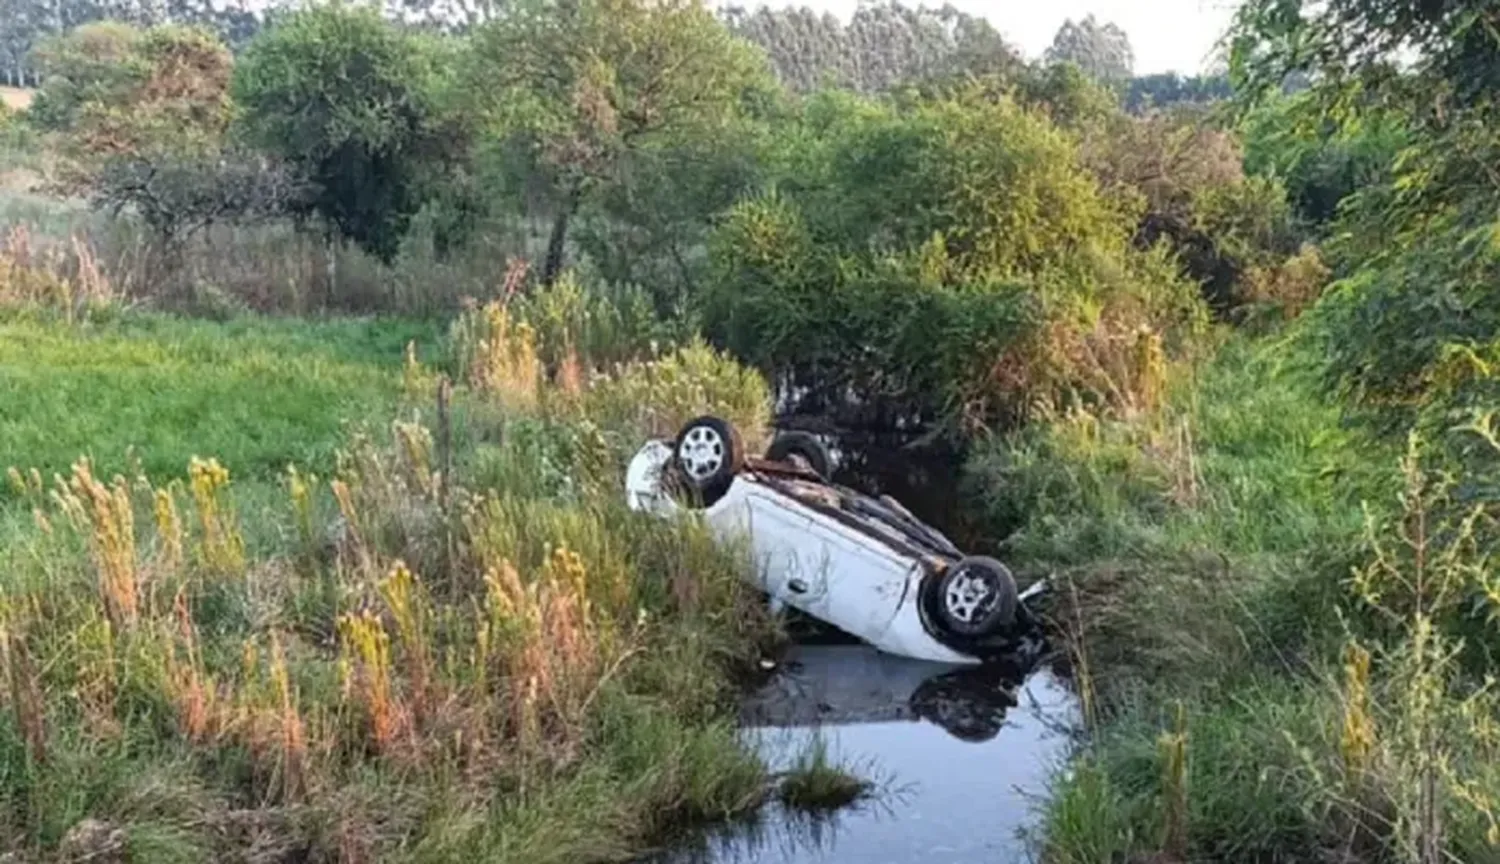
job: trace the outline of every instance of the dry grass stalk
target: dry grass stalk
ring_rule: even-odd
[[[298,708],[296,695],[291,683],[284,651],[278,634],[271,632],[271,677],[279,702],[279,713],[277,726],[280,757],[280,797],[283,802],[299,801],[306,789],[307,757],[306,730]]]
[[[318,541],[315,525],[315,517],[313,496],[318,480],[315,475],[303,475],[293,466],[289,466],[287,476],[288,492],[290,497],[299,538],[304,554],[308,556],[315,555]]]
[[[138,618],[141,589],[138,580],[133,514],[128,487],[123,478],[116,477],[112,485],[107,486],[93,477],[88,460],[81,460],[73,466],[72,476],[67,480],[58,479],[53,499],[70,519],[75,529],[87,535],[97,574],[99,591],[107,613],[118,628],[132,626]]]
[[[88,311],[118,302],[122,298],[104,274],[90,245],[79,235],[72,235],[66,247],[55,244],[38,248],[27,225],[17,224],[10,228],[0,246],[0,304],[52,309],[61,312],[69,323]]]
[[[1188,818],[1187,721],[1185,707],[1179,702],[1175,707],[1173,731],[1161,735],[1158,745],[1162,758],[1162,780],[1164,817],[1162,849],[1165,855],[1176,861],[1186,861],[1188,849]]]
[[[377,750],[388,753],[407,730],[406,711],[399,701],[393,687],[390,639],[380,618],[367,609],[357,614],[347,614],[340,617],[338,624],[342,656],[340,661],[345,699],[360,706],[368,722],[368,732]]]
[[[368,574],[373,572],[373,558],[364,538],[359,519],[359,511],[355,504],[352,490],[349,484],[340,478],[330,481],[330,487],[341,514],[346,542],[342,545],[354,551],[359,572]]]
[[[167,657],[168,678],[181,729],[186,738],[196,744],[208,743],[221,729],[223,722],[217,690],[204,668],[197,636],[197,629],[190,613],[185,592],[179,589],[173,604],[177,628],[177,639]],[[179,658],[179,647],[186,658]]]
[[[26,641],[11,629],[0,627],[0,663],[3,663],[8,697],[31,764],[38,766],[46,764],[48,757],[48,735],[44,697],[37,670]]]
[[[587,594],[587,572],[581,558],[569,549],[555,548],[536,579],[526,584],[508,561],[490,569],[485,578],[488,589],[486,608],[490,616],[485,655],[492,651],[504,659],[506,679],[511,683],[511,728],[526,745],[537,744],[548,728],[570,733],[579,727],[584,711],[609,661],[601,627],[595,620]],[[499,643],[490,647],[491,638]]]
[[[88,720],[89,728],[102,737],[116,737],[121,731],[115,708],[117,685],[117,672],[114,630],[108,618],[99,616],[95,609],[90,618],[79,627],[75,634],[79,662],[76,696],[83,714]]]
[[[491,302],[479,310],[478,339],[473,343],[470,361],[470,378],[475,388],[490,394],[510,410],[530,412],[535,410],[541,390],[542,368],[535,332],[529,323],[515,320],[507,307],[501,302]]]
[[[420,581],[403,562],[397,561],[379,587],[395,625],[396,633],[402,649],[409,685],[409,698],[413,720],[420,732],[430,714],[430,702],[434,697],[434,665],[429,646],[431,606]]]
[[[436,493],[438,480],[433,468],[433,439],[430,431],[420,423],[396,421],[391,425],[398,444],[408,484],[424,496],[431,497]]]
[[[170,487],[154,489],[153,511],[159,537],[161,563],[167,572],[174,573],[179,572],[184,560],[184,531],[174,492]]]

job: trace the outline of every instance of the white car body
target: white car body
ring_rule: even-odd
[[[672,444],[653,440],[636,454],[627,470],[627,498],[630,508],[666,516],[700,514],[715,535],[729,540],[746,539],[755,560],[754,583],[770,597],[773,605],[790,605],[888,653],[941,663],[977,664],[981,658],[946,646],[927,631],[920,606],[921,582],[938,560],[920,550],[881,540],[877,533],[833,516],[807,502],[808,495],[818,495],[818,484],[784,478],[773,479],[751,470],[738,474],[723,495],[702,510],[688,510],[662,488],[662,470],[674,457]],[[787,483],[804,483],[798,495],[787,494]]]

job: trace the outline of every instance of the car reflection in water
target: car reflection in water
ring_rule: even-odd
[[[1001,665],[948,666],[886,654],[823,631],[815,644],[797,644],[762,688],[741,708],[746,735],[775,772],[789,769],[821,741],[833,762],[875,783],[874,797],[833,813],[800,813],[773,803],[749,819],[676,840],[665,853],[647,860],[680,864],[1014,864],[1033,859],[1028,832],[1035,823],[1035,805],[1077,739],[1077,701],[1066,682],[1042,661],[1039,645]]]
[[[853,645],[804,646],[784,663],[776,676],[742,708],[742,722],[751,727],[811,727],[906,721],[931,723],[961,741],[980,743],[994,739],[1004,727],[1007,713],[1018,705],[1020,689],[1037,661],[1038,648],[1020,652],[1011,660],[979,666],[953,666],[894,656]]]

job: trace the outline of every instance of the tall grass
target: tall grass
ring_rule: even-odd
[[[174,449],[186,476],[123,463],[111,474],[84,459],[59,472],[45,440],[64,424],[42,425],[12,453],[11,499],[30,514],[0,555],[0,645],[6,710],[0,720],[0,836],[23,854],[119,855],[162,861],[216,854],[258,860],[265,854],[345,860],[615,861],[685,821],[724,818],[756,806],[770,791],[765,769],[733,736],[733,683],[775,634],[740,577],[742,559],[690,523],[660,523],[624,507],[621,456],[651,426],[634,410],[594,411],[585,403],[657,402],[683,414],[725,409],[750,429],[765,416],[769,396],[760,380],[702,348],[610,368],[586,360],[576,380],[539,367],[543,349],[503,374],[472,374],[456,391],[412,355],[400,371],[400,341],[380,386],[408,393],[406,416],[385,429],[342,435],[337,453],[311,470],[280,468],[279,493],[259,462],[247,486],[232,459],[211,458],[217,444],[243,456],[258,451],[227,431],[190,450]],[[213,375],[225,356],[209,345],[165,347],[200,326],[128,317],[129,351],[181,359],[177,375]],[[263,363],[295,383],[330,367],[314,333],[289,326]],[[34,321],[4,325],[51,351],[121,349],[92,330]],[[117,402],[93,400],[73,406],[84,425],[120,424]],[[238,434],[258,437],[268,430],[256,401]],[[337,381],[320,398],[361,393]],[[202,338],[225,337],[228,327],[202,325]],[[147,399],[143,379],[117,385]]]
[[[410,318],[440,318],[459,312],[466,298],[488,299],[502,295],[509,261],[541,253],[527,225],[506,221],[482,225],[462,248],[441,253],[434,242],[433,213],[420,213],[395,262],[387,266],[346,243],[327,243],[320,231],[300,230],[288,220],[248,224],[218,223],[178,240],[169,258],[158,239],[129,212],[116,216],[89,208],[87,201],[55,198],[47,194],[45,155],[19,141],[9,147],[0,139],[0,224],[23,229],[39,247],[77,243],[88,248],[104,277],[123,296],[161,308],[220,318],[248,312],[301,315],[336,313],[397,315]]]
[[[1253,345],[1233,341],[1199,375],[1178,382],[1164,413],[1123,424],[1072,417],[992,449],[973,463],[971,479],[992,490],[991,516],[1019,525],[1010,546],[1026,567],[1055,573],[1065,586],[1057,613],[1083,661],[1085,691],[1098,700],[1090,741],[1058,787],[1046,814],[1044,858],[1060,862],[1104,861],[1137,855],[1172,861],[1333,860],[1438,862],[1500,860],[1495,824],[1494,707],[1481,663],[1464,660],[1495,642],[1482,623],[1491,576],[1477,533],[1488,518],[1479,501],[1457,507],[1438,468],[1348,430],[1307,377],[1295,339]]]

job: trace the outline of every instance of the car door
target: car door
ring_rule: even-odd
[[[772,597],[868,642],[877,641],[890,625],[903,601],[915,563],[828,515],[765,486],[748,483],[743,518],[763,587]]]

